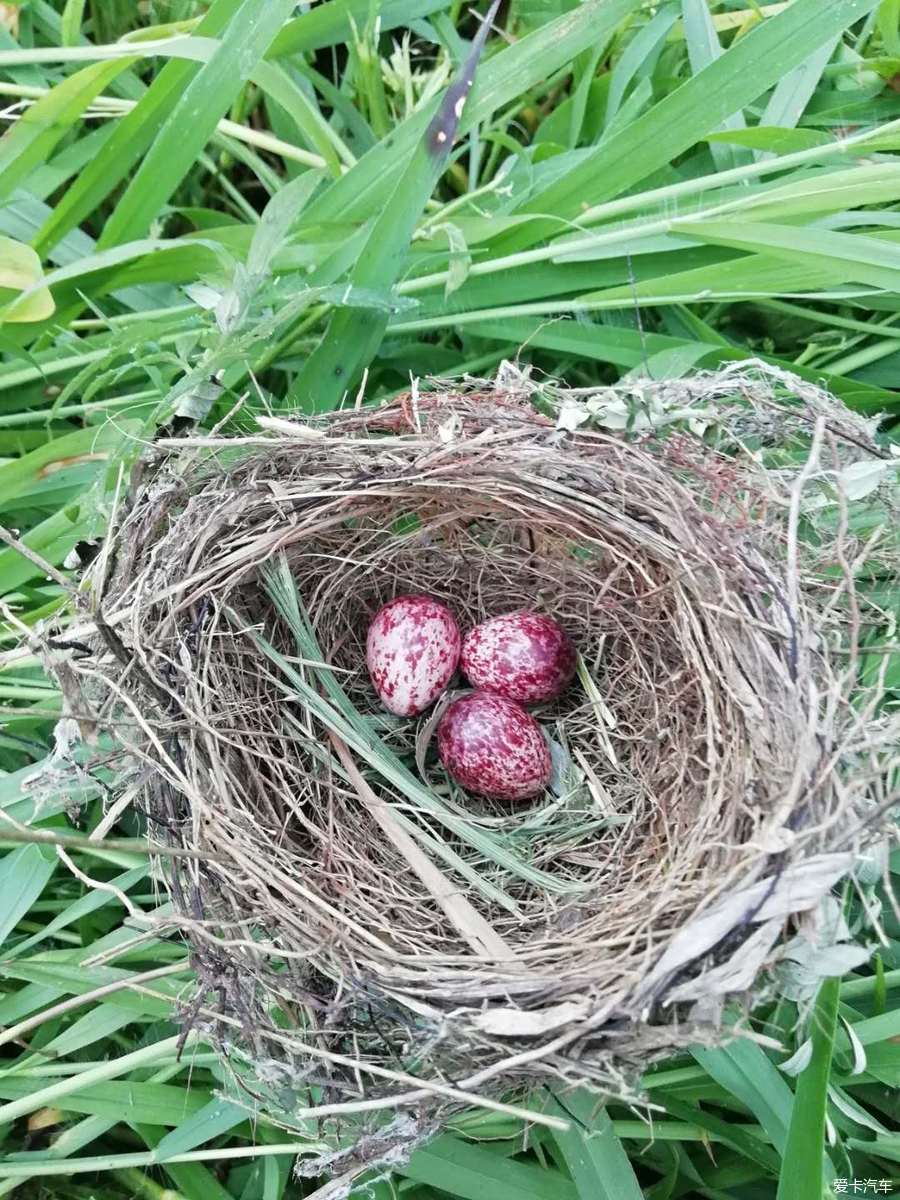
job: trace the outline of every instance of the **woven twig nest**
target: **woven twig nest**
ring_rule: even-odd
[[[66,664],[67,688],[93,700],[97,726],[111,725],[141,765],[128,782],[157,842],[191,854],[164,860],[169,889],[206,991],[189,1013],[235,1060],[245,1055],[288,1119],[412,1109],[424,1121],[440,1107],[503,1094],[536,1077],[604,1081],[618,1065],[685,1040],[723,996],[750,991],[789,918],[811,908],[850,865],[882,796],[885,768],[873,739],[872,709],[850,705],[855,647],[865,621],[850,567],[861,554],[834,488],[847,463],[878,459],[869,425],[813,389],[783,401],[771,379],[735,375],[584,395],[512,382],[417,391],[386,407],[341,412],[310,426],[274,420],[244,439],[172,439],[143,474],[90,576],[105,654],[86,665]],[[429,745],[434,716],[402,721],[381,710],[364,668],[368,620],[393,595],[424,591],[451,604],[462,626],[527,605],[558,617],[581,651],[581,674],[560,700],[534,710],[554,750],[552,787],[534,802],[514,807],[467,796],[451,785]],[[773,428],[788,453],[778,469],[764,469],[760,452]],[[829,512],[833,537],[810,522]]]

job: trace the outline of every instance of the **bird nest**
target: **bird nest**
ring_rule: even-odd
[[[696,1036],[722,998],[756,988],[780,935],[848,869],[883,798],[885,767],[875,734],[876,687],[854,703],[860,633],[882,618],[856,592],[864,548],[850,526],[840,484],[851,464],[880,459],[870,425],[815,389],[758,372],[576,394],[511,374],[491,384],[422,387],[384,407],[348,409],[307,424],[264,418],[246,437],[175,437],[157,444],[88,577],[101,653],[65,664],[64,685],[137,763],[120,780],[147,821],[201,984],[185,1018],[223,1048],[241,1079],[290,1125],[311,1116],[377,1127],[401,1109],[424,1130],[440,1111],[475,1102],[499,1107],[534,1080],[609,1081],[610,1072]],[[397,593],[425,592],[451,605],[462,628],[523,605],[553,615],[571,635],[580,656],[577,680],[560,698],[533,710],[553,749],[551,787],[531,803],[510,805],[466,795],[451,783],[434,754],[435,711],[409,721],[384,712],[366,675],[365,637],[372,614]]]

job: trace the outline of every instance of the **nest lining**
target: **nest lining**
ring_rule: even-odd
[[[100,726],[127,703],[140,728],[130,746],[146,770],[140,800],[155,838],[202,854],[169,865],[169,885],[205,984],[207,1020],[315,1112],[353,1109],[366,1066],[398,1071],[397,1080],[366,1076],[363,1090],[374,1106],[408,1102],[408,1075],[498,1089],[543,1072],[581,1079],[597,1075],[608,1049],[667,1042],[665,1031],[641,1039],[646,1019],[666,1021],[665,1004],[734,990],[746,954],[758,969],[788,913],[808,906],[848,864],[848,835],[874,794],[841,771],[845,755],[863,753],[860,725],[847,717],[845,659],[836,668],[831,651],[860,615],[840,598],[854,585],[798,554],[794,493],[805,466],[774,480],[749,454],[726,454],[686,431],[629,439],[584,426],[561,431],[518,390],[474,388],[405,397],[388,408],[334,414],[313,430],[284,428],[240,445],[181,441],[133,497],[93,583],[117,640],[88,683]],[[558,617],[580,650],[585,673],[558,701],[534,710],[555,747],[553,789],[533,804],[510,806],[469,797],[451,786],[428,745],[433,720],[403,721],[381,711],[364,669],[367,622],[383,602],[406,591],[426,591],[451,605],[463,626],[527,604]],[[870,429],[818,395],[789,414],[806,436],[817,419],[838,459],[872,449]],[[769,384],[731,384],[736,428],[765,433],[777,411]],[[398,759],[431,800],[392,781],[384,765]],[[341,725],[335,682],[363,725]],[[295,588],[306,644],[285,615]],[[432,865],[424,877],[401,832]],[[311,1044],[332,1054],[327,1068],[306,1053]],[[811,891],[801,882],[810,863],[820,867]]]

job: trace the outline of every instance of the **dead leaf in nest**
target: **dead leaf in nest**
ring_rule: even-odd
[[[751,987],[778,937],[782,924],[781,919],[774,919],[761,926],[746,940],[739,953],[727,962],[702,973],[695,979],[686,982],[668,993],[665,999],[666,1006],[691,1000],[703,1000],[713,996],[742,992]]]
[[[641,986],[638,995],[644,1003],[652,1000],[675,974],[722,942],[735,929],[749,922],[760,925],[813,909],[839,878],[852,868],[855,859],[849,854],[833,853],[818,855],[792,865],[776,876],[767,876],[733,892],[683,926],[675,935],[654,969]]]
[[[19,29],[19,5],[10,3],[0,3],[0,26],[4,27],[11,33],[13,37],[18,37]]]
[[[851,464],[838,473],[837,480],[847,500],[852,501],[862,499],[874,492],[886,479],[889,472],[897,469],[897,463],[885,458],[856,462]]]
[[[473,1024],[482,1031],[492,1036],[513,1037],[526,1037],[539,1036],[584,1019],[590,1014],[590,1003],[586,1000],[567,1001],[549,1008],[536,1011],[528,1011],[515,1008],[489,1009],[474,1016]]]

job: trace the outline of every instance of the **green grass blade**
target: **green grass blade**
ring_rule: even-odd
[[[119,448],[127,434],[137,432],[137,425],[132,425],[130,430],[118,429],[110,425],[99,430],[87,428],[59,437],[32,451],[0,467],[0,505],[15,498],[25,491],[31,491],[44,478],[56,472],[68,461],[93,455],[93,461],[100,461]]]
[[[708,1112],[697,1105],[689,1103],[665,1091],[654,1092],[654,1100],[664,1106],[667,1112],[725,1144],[734,1148],[744,1161],[756,1164],[764,1170],[767,1175],[774,1177],[779,1168],[779,1158],[763,1138],[755,1136],[733,1119],[727,1119]]]
[[[294,380],[288,396],[288,404],[310,412],[327,411],[336,407],[357,375],[377,351],[388,322],[388,314],[374,310],[341,308],[333,316],[325,334]],[[415,151],[404,174],[384,210],[375,220],[350,277],[353,287],[387,290],[398,277],[403,267],[407,248],[416,223],[435,184],[439,171],[426,148],[420,145]]]
[[[900,1163],[900,1135],[893,1134],[880,1135],[873,1140],[866,1140],[855,1138],[849,1138],[846,1143],[847,1147],[868,1155],[876,1155],[880,1158]]]
[[[224,1099],[215,1097],[185,1120],[181,1121],[177,1128],[163,1138],[155,1148],[159,1161],[189,1151],[206,1142],[227,1132],[248,1119],[247,1110]]]
[[[386,155],[373,150],[309,208],[308,221],[360,211],[362,200],[379,211],[350,278],[354,285],[384,290],[394,282],[402,269],[413,228],[443,168],[450,142],[441,143],[439,156],[428,144],[428,136],[409,145],[412,136],[421,139],[424,116],[418,115],[388,141],[392,144]],[[589,46],[609,36],[617,25],[636,5],[635,0],[610,0],[602,5],[588,1],[574,14],[568,14],[494,57],[479,74],[459,124],[462,131],[490,115],[508,97]],[[332,319],[330,329],[294,381],[289,397],[291,403],[313,411],[327,410],[338,403],[355,376],[377,350],[386,326],[386,317],[378,313],[338,311]],[[406,148],[407,157],[398,179],[394,171]],[[393,190],[385,196],[385,189],[393,180]]]
[[[266,55],[269,60],[322,48],[352,40],[353,26],[363,27],[372,10],[371,0],[330,0],[286,23],[274,40]],[[377,7],[380,28],[384,32],[444,10],[450,6],[450,0],[382,0]]]
[[[629,43],[612,69],[604,124],[608,127],[618,111],[627,89],[631,82],[660,49],[678,17],[678,4],[671,3],[660,8],[646,25],[642,27]]]
[[[675,230],[708,243],[773,255],[799,267],[835,271],[835,280],[866,284],[892,292],[900,291],[900,247],[887,240],[863,235],[756,222],[699,221],[674,224]],[[799,290],[786,282],[784,292]]]
[[[18,1155],[14,1158],[0,1157],[0,1179],[24,1179],[34,1176],[67,1176],[82,1173],[106,1172],[129,1167],[152,1167],[156,1165],[153,1150],[140,1152],[112,1153],[74,1158],[67,1161],[56,1161],[51,1152],[32,1152]],[[212,1147],[189,1152],[161,1165],[175,1178],[172,1162],[200,1163],[205,1160],[219,1168],[229,1160],[247,1160],[259,1156],[272,1155],[281,1156],[326,1151],[328,1146],[305,1139],[301,1141],[266,1145],[251,1145],[221,1148]],[[210,1172],[193,1176],[198,1188],[190,1193],[194,1200],[234,1200],[232,1194],[224,1189]],[[147,1141],[147,1131],[139,1129]],[[72,1195],[71,1189],[67,1189],[65,1195]],[[97,1195],[94,1190],[89,1196]]]
[[[29,1056],[28,1061],[37,1063],[44,1054],[51,1054],[60,1058],[69,1055],[73,1055],[86,1048],[115,1035],[118,1031],[135,1022],[135,1014],[111,1005],[99,1004],[91,1007],[63,1030],[46,1042],[42,1041],[40,1055]]]
[[[253,81],[290,116],[297,128],[313,149],[324,159],[331,174],[338,178],[341,173],[341,160],[336,150],[331,129],[316,107],[288,74],[277,63],[261,62],[256,65],[252,74]]]
[[[78,44],[81,36],[81,26],[84,15],[86,0],[67,0],[61,18],[61,45],[66,46],[73,46]]]
[[[587,0],[571,12],[504,48],[481,65],[460,123],[460,136],[489,119],[502,107],[517,100],[525,90],[536,86],[593,44],[608,38],[625,18],[639,6],[641,0]],[[435,106],[431,105],[427,110],[417,111],[394,129],[390,137],[379,143],[339,180],[334,181],[310,207],[307,217],[310,222],[344,219],[365,220],[382,211],[426,126]],[[553,233],[558,232],[559,224],[554,222]]]
[[[4,952],[7,958],[20,957],[47,939],[52,938],[54,934],[67,928],[107,905],[119,902],[113,893],[97,889],[88,892],[67,906],[40,930],[22,942]],[[135,884],[146,878],[150,871],[149,864],[122,873],[111,880],[112,885],[125,892]]]
[[[62,996],[79,996],[112,983],[122,983],[122,988],[106,996],[103,1003],[126,1009],[139,1016],[166,1019],[171,1017],[179,995],[184,989],[184,983],[172,984],[168,978],[156,979],[153,984],[153,996],[133,992],[125,985],[134,972],[113,968],[84,967],[79,960],[85,956],[83,950],[77,950],[72,963],[36,960],[3,964],[3,976],[39,985],[30,994],[24,1010],[21,992],[0,1000],[0,1019],[6,1025],[53,1003]],[[171,995],[171,1002],[164,998],[165,994]]]
[[[100,204],[118,185],[147,150],[181,95],[200,69],[198,63],[188,60],[169,61],[135,108],[121,119],[94,159],[60,199],[34,239],[35,248],[43,257]],[[196,36],[211,38],[219,36],[232,19],[243,0],[216,0],[195,29]]]
[[[64,1106],[68,1097],[74,1096],[87,1085],[112,1079],[140,1067],[151,1066],[158,1060],[177,1050],[181,1042],[181,1038],[174,1036],[160,1042],[145,1046],[107,1062],[103,1062],[73,1077],[68,1077],[40,1089],[31,1088],[29,1093],[0,1107],[0,1122],[10,1121],[51,1104]],[[192,1045],[196,1040],[196,1035],[188,1033],[187,1040]]]
[[[804,61],[783,77],[775,87],[758,124],[763,127],[776,127],[780,130],[794,128],[803,114],[839,41],[839,37],[835,37],[818,48]]]
[[[878,27],[883,39],[887,53],[895,57],[900,57],[900,0],[882,0],[878,12]]]
[[[57,860],[55,855],[44,848],[34,845],[26,845],[4,856],[0,862],[0,944],[2,944],[44,889],[54,872]]]
[[[43,163],[92,101],[135,60],[121,59],[94,64],[81,70],[58,85],[24,112],[0,142],[0,199],[9,196],[28,176],[30,172]]]
[[[90,1084],[81,1082],[91,1067],[69,1077],[77,1086],[59,1104],[65,1111],[115,1121],[121,1120],[126,1114],[136,1122],[143,1122],[167,1129],[182,1122],[186,1124],[212,1103],[208,1089],[125,1080]],[[36,1090],[34,1078],[11,1076],[0,1078],[0,1098],[13,1102],[27,1097]]]
[[[172,1162],[171,1157],[162,1164],[162,1168],[175,1184],[184,1200],[233,1200],[233,1194],[223,1186],[212,1172],[200,1162],[176,1164]],[[152,1150],[151,1162],[156,1160],[159,1144],[166,1139],[160,1136],[160,1130],[150,1123],[136,1122],[131,1125]]]
[[[599,1106],[598,1097],[584,1091],[563,1094],[548,1107],[552,1113],[570,1121],[569,1131],[552,1130],[552,1134],[574,1183],[580,1200],[643,1200],[643,1194],[623,1146],[605,1109]]]
[[[783,1154],[786,1143],[793,1098],[789,1086],[759,1046],[744,1038],[739,1038],[718,1049],[693,1047],[691,1053],[695,1059],[717,1083],[729,1092],[753,1113],[778,1151]]]
[[[203,65],[176,101],[147,154],[107,223],[98,244],[101,248],[125,242],[144,233],[187,173],[215,130],[217,124],[295,6],[294,0],[268,0],[263,7],[255,0],[243,0],[212,58]]]
[[[416,146],[389,202],[375,219],[363,249],[349,277],[354,287],[388,291],[402,270],[415,225],[447,163],[493,17],[500,1],[495,0],[482,22],[458,81],[449,87],[424,137]],[[327,411],[337,406],[353,379],[375,354],[388,324],[388,314],[374,310],[340,308],[334,315],[324,336],[294,381],[289,398],[309,411]]]
[[[441,1135],[413,1154],[408,1164],[399,1171],[403,1176],[465,1200],[551,1200],[580,1200],[575,1185],[558,1172],[500,1157],[481,1147],[471,1144],[451,1135]]]
[[[585,207],[616,196],[667,164],[709,133],[721,119],[747,106],[821,46],[875,8],[878,0],[795,0],[784,10],[759,24],[721,56],[623,130],[606,141],[564,177],[529,200],[522,211],[538,213],[552,212],[572,217]]]
[[[821,1200],[824,1182],[823,1173],[829,1077],[837,1022],[840,979],[825,979],[820,988],[812,1015],[812,1059],[798,1078],[777,1192],[777,1200]]]
[[[695,75],[718,60],[723,54],[707,0],[682,0],[683,26],[691,68]],[[710,148],[714,162],[719,170],[727,170],[746,160],[746,154],[737,151],[730,145],[713,144]],[[739,111],[726,117],[718,129],[727,130],[739,130],[745,128],[743,114]]]

